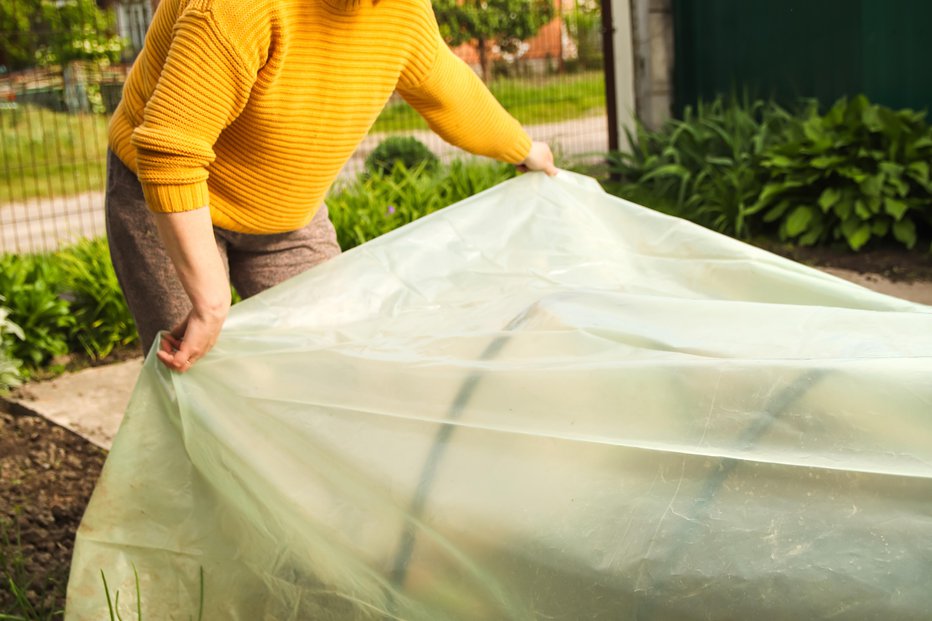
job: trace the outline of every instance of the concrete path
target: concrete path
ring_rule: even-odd
[[[104,235],[105,231],[103,212],[104,194],[98,191],[63,197],[39,198],[0,205],[0,253],[28,253],[52,251],[85,237],[95,237]]]
[[[48,381],[29,384],[23,391],[20,397],[11,401],[14,408],[40,415],[76,432],[101,447],[109,448],[121,421],[142,365],[142,358],[129,361],[85,370]],[[863,275],[843,270],[827,270],[836,275],[881,292],[926,304],[932,304],[932,282],[908,283],[895,283],[876,276]]]
[[[103,209],[104,205],[104,193],[98,191],[72,196],[32,199],[25,201],[0,205],[0,253],[27,253],[53,251],[83,237],[95,237],[105,234]],[[578,158],[603,154],[608,150],[608,126],[606,116],[594,116],[556,123],[533,125],[526,128],[533,139],[549,142],[563,157]],[[391,134],[379,133],[366,137],[340,173],[340,179],[349,179],[363,169],[365,159],[381,141]],[[428,129],[403,133],[416,137],[442,158],[469,155],[444,141]]]

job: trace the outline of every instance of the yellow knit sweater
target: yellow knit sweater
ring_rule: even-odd
[[[146,43],[125,84],[123,98],[110,123],[110,147],[138,175],[151,211],[176,213],[209,205],[215,226],[246,233],[274,233],[299,229],[311,220],[333,180],[358,145],[396,88],[440,136],[465,150],[513,163],[525,159],[531,142],[518,123],[492,97],[472,71],[451,53],[440,37],[429,0],[293,0],[162,0],[147,35]]]

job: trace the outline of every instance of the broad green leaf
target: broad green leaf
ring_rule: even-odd
[[[794,167],[795,161],[788,157],[783,155],[773,155],[768,157],[762,162],[763,166],[773,168],[773,167],[780,168],[789,168]]]
[[[789,215],[785,222],[786,232],[789,237],[796,237],[805,230],[813,218],[814,210],[808,206],[798,206]]]
[[[929,181],[929,164],[924,161],[912,162],[908,167],[908,175],[917,180],[924,183]]]
[[[852,216],[843,220],[839,228],[844,238],[846,238],[852,235],[862,224],[859,218]]]
[[[841,199],[842,195],[841,191],[834,187],[829,187],[824,190],[820,196],[818,203],[823,211],[827,212]]]
[[[874,105],[866,105],[862,111],[861,116],[861,120],[868,129],[873,132],[880,132],[884,130],[884,125],[881,121],[878,111],[878,106]]]
[[[853,209],[853,202],[849,199],[843,199],[834,205],[834,212],[840,220],[845,221],[850,217]]]
[[[851,248],[856,251],[865,245],[871,239],[871,228],[867,223],[863,223],[850,234],[846,234],[846,238],[848,243]]]
[[[884,176],[881,174],[876,174],[865,178],[859,185],[862,192],[868,196],[881,196],[884,182]]]
[[[806,233],[805,233],[799,238],[798,243],[804,246],[810,246],[816,243],[820,238],[824,230],[822,223],[814,223]]]
[[[681,165],[675,164],[666,164],[658,167],[645,174],[639,181],[644,182],[657,177],[676,177],[684,180],[690,176],[690,171]]]
[[[879,237],[885,237],[888,233],[890,229],[890,221],[885,219],[875,219],[871,225],[872,232],[874,236]]]
[[[764,222],[773,222],[781,218],[790,206],[791,205],[789,201],[784,200],[780,202],[775,206],[766,212],[763,218]]]
[[[879,171],[889,177],[898,177],[902,175],[905,169],[905,167],[894,162],[884,161],[879,164]]]
[[[911,249],[915,246],[917,239],[915,223],[910,219],[904,219],[894,223],[893,228],[894,237],[908,248]]]
[[[862,170],[854,166],[850,166],[839,168],[837,171],[839,174],[852,180],[857,183],[861,183],[867,179],[868,175]]]
[[[891,195],[897,195],[901,197],[905,197],[909,194],[910,188],[908,182],[900,176],[888,176],[886,180],[886,194]]]
[[[721,166],[725,166],[729,167],[734,166],[735,162],[731,158],[721,157],[707,157],[706,160],[709,163]]]
[[[847,158],[836,155],[829,155],[827,156],[821,156],[814,158],[810,161],[810,165],[819,169],[825,169],[833,167],[845,162]]]
[[[871,212],[863,200],[857,199],[855,202],[855,213],[863,220],[867,220],[871,219],[872,214]]]
[[[800,187],[802,183],[798,181],[785,181],[766,184],[758,199],[760,203],[766,204],[775,197],[787,190]]]
[[[903,216],[909,208],[908,204],[901,200],[894,198],[888,197],[884,199],[884,211],[891,216],[897,221],[901,220]]]

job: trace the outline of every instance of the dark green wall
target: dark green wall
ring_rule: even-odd
[[[843,96],[864,93],[873,101],[896,108],[932,109],[932,0],[673,0],[675,37],[674,98],[675,114],[680,115],[684,105],[745,89],[755,96],[791,103],[800,97],[816,97],[826,105]]]

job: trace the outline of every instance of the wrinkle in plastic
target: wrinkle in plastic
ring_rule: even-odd
[[[360,247],[233,308],[216,348],[187,375],[171,374],[150,355],[78,535],[68,592],[67,620],[108,619],[100,572],[134,611],[137,575],[145,619],[187,619],[197,614],[203,574],[204,620],[744,619],[766,610],[768,618],[924,618],[932,603],[932,308],[887,297],[606,194],[591,180],[562,171],[557,178],[524,175]]]

